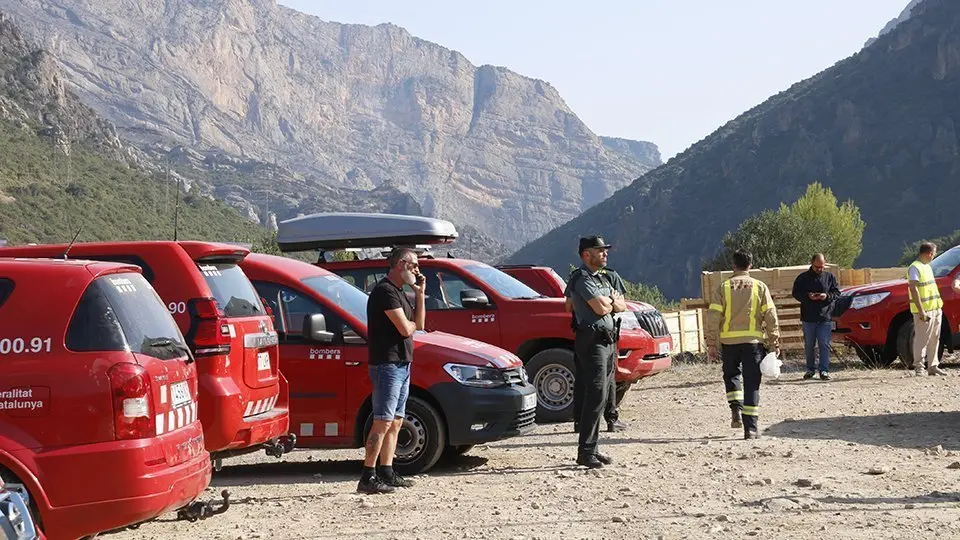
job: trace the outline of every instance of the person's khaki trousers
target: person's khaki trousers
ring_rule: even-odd
[[[927,311],[928,320],[924,321],[920,314],[914,314],[914,340],[913,347],[914,369],[918,371],[923,368],[923,361],[926,356],[928,372],[939,365],[938,354],[942,320],[942,310]]]

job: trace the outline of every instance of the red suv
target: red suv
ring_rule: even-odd
[[[372,389],[368,375],[366,295],[334,274],[307,263],[282,257],[252,254],[240,263],[262,297],[270,304],[280,336],[281,369],[290,379],[291,421],[298,436],[298,446],[310,448],[361,448],[372,422],[370,397]],[[430,469],[444,452],[463,453],[474,445],[515,436],[535,428],[536,392],[528,381],[519,358],[505,350],[481,342],[438,332],[419,332],[414,335],[415,351],[409,400],[398,443],[395,466],[404,473],[415,474]]]
[[[905,366],[912,368],[914,362],[912,347],[914,322],[910,310],[907,280],[905,275],[903,280],[842,288],[841,306],[846,309],[835,319],[834,340],[847,343],[855,349],[862,360],[870,366],[881,367],[890,365],[899,357]],[[944,304],[941,334],[941,354],[944,349],[955,350],[960,349],[960,297],[954,285],[960,278],[960,245],[944,252],[934,259],[931,264]]]
[[[288,393],[285,380],[279,372],[277,337],[272,321],[251,284],[238,265],[250,251],[234,245],[204,242],[126,242],[80,243],[69,246],[70,257],[136,264],[161,297],[183,333],[197,361],[200,394],[199,417],[203,426],[206,448],[217,459],[263,449],[275,457],[292,449],[296,437],[289,435]],[[58,257],[68,246],[58,245],[0,248],[0,257]]]
[[[426,279],[427,328],[465,336],[512,351],[522,359],[538,393],[537,421],[544,422],[569,420],[572,416],[575,368],[573,358],[573,335],[563,299],[547,297],[492,266],[468,259],[436,258],[421,250],[420,268]],[[356,248],[412,244],[441,243],[457,236],[452,224],[441,220],[412,216],[361,214],[318,214],[288,220],[280,224],[278,237],[281,248],[290,250]],[[620,398],[638,379],[661,372],[670,366],[672,345],[670,335],[654,337],[642,329],[631,313],[623,317],[616,379]],[[368,291],[387,274],[387,260],[378,256],[367,260],[318,263],[362,290]]]
[[[35,520],[48,538],[79,538],[151,519],[163,513],[186,506],[203,492],[211,478],[211,466],[198,417],[197,371],[181,333],[154,291],[135,266],[101,262],[75,261],[0,259],[0,477],[7,486],[22,485],[28,494]]]
[[[502,265],[497,268],[527,285],[544,296],[556,298],[563,298],[567,283],[550,267],[527,265]],[[660,354],[665,350],[672,351],[673,343],[666,321],[661,313],[651,305],[643,302],[627,301],[627,308],[635,317],[640,328],[652,337],[655,348],[648,351],[649,355],[654,356]],[[632,320],[622,319],[622,324],[633,324]]]

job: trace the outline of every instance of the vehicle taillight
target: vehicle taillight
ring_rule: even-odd
[[[114,412],[115,431],[117,440],[148,438],[156,435],[152,404],[150,379],[146,371],[142,366],[130,363],[118,363],[109,369],[107,374],[110,381]]]
[[[212,298],[196,298],[188,302],[188,310],[191,315],[191,327],[186,338],[195,356],[225,355],[229,354],[231,337],[230,332],[230,326],[226,320],[216,300]]]

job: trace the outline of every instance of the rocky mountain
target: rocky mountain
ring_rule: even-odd
[[[374,27],[331,23],[277,5],[269,0],[0,0],[0,5],[58,60],[72,89],[118,127],[121,136],[143,147],[182,147],[194,152],[276,164],[301,181],[278,185],[275,196],[289,204],[281,218],[322,210],[311,202],[343,187],[357,192],[387,189],[407,194],[426,214],[449,218],[514,249],[574,217],[661,162],[654,145],[598,137],[569,109],[553,86],[494,66],[475,66],[459,53],[417,38],[390,23]],[[257,207],[243,192],[251,187],[238,182],[228,195]]]
[[[911,0],[905,8],[896,18],[890,20],[881,30],[877,36],[881,36],[889,32],[902,22],[908,19],[911,15],[913,10],[922,0]],[[877,38],[869,38],[864,46],[870,46]]]
[[[960,2],[953,0],[926,0],[913,8],[912,16],[853,56],[773,97],[725,125],[678,156],[584,213],[511,256],[511,262],[546,263],[560,269],[576,259],[576,239],[579,234],[600,233],[615,245],[610,264],[628,278],[658,285],[669,297],[699,296],[699,275],[703,262],[714,256],[725,232],[735,230],[746,217],[796,199],[816,180],[831,188],[840,200],[852,199],[860,208],[866,227],[858,266],[895,266],[905,244],[919,238],[939,236],[960,228],[957,192],[960,187],[960,100]]]
[[[0,238],[11,243],[68,241],[80,230],[79,240],[164,239],[172,238],[175,208],[180,204],[178,237],[254,242],[265,236],[265,231],[241,217],[235,210],[209,197],[194,193],[177,195],[177,182],[161,174],[143,153],[122,142],[113,126],[87,107],[66,87],[64,78],[52,57],[28,44],[10,19],[0,13],[0,180]]]

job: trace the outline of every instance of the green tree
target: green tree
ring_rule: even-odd
[[[718,254],[704,266],[705,270],[726,270],[732,268],[732,254],[738,249],[745,249],[753,254],[755,266],[771,267],[801,265],[808,263],[813,253],[820,252],[825,254],[828,261],[846,267],[851,267],[862,249],[862,237],[865,226],[858,208],[850,201],[839,204],[830,189],[815,183],[808,186],[806,193],[791,205],[782,204],[778,210],[766,210],[745,220],[735,232],[729,232],[724,236]]]
[[[805,194],[789,207],[781,204],[780,213],[787,213],[799,217],[805,225],[809,233],[819,238],[822,244],[816,251],[822,251],[830,261],[844,267],[851,267],[862,250],[862,239],[865,226],[858,207],[850,200],[839,204],[832,191],[817,182],[808,186]],[[812,252],[805,255],[808,260]],[[815,231],[823,231],[816,235]]]

